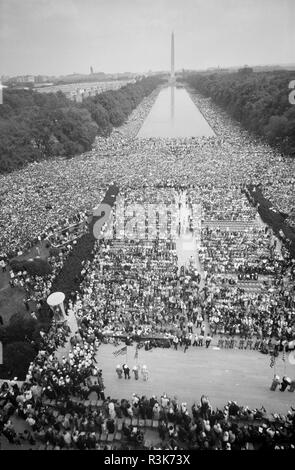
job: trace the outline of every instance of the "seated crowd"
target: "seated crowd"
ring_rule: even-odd
[[[133,396],[131,400],[116,401],[105,397],[101,365],[97,363],[97,351],[103,337],[123,335],[166,338],[177,350],[178,343],[203,346],[204,322],[208,318],[207,338],[219,334],[227,341],[236,335],[263,346],[273,343],[277,348],[295,338],[294,301],[294,261],[286,248],[280,246],[271,233],[255,223],[256,211],[251,207],[242,191],[245,185],[262,183],[264,193],[281,210],[291,214],[293,201],[287,194],[295,186],[290,176],[295,164],[242,131],[205,99],[192,96],[216,132],[217,138],[206,139],[136,139],[136,134],[155,97],[153,93],[133,115],[127,124],[106,139],[98,138],[93,151],[69,161],[61,159],[31,164],[25,169],[6,176],[0,176],[2,204],[0,210],[3,229],[0,234],[1,261],[4,270],[10,258],[46,238],[66,243],[58,254],[48,258],[54,272],[42,278],[22,272],[11,275],[10,285],[24,288],[27,302],[35,301],[37,311],[50,292],[53,281],[75,244],[71,236],[60,239],[58,234],[72,223],[83,223],[87,213],[101,201],[106,188],[114,181],[121,188],[120,196],[127,207],[138,203],[144,210],[143,227],[130,224],[131,236],[123,241],[119,227],[117,240],[100,240],[95,244],[92,260],[84,259],[80,291],[69,300],[68,309],[77,319],[79,334],[71,339],[71,351],[59,361],[54,352],[66,344],[70,328],[53,325],[47,334],[41,332],[41,346],[35,361],[31,364],[24,385],[2,384],[0,395],[0,432],[13,444],[41,442],[48,447],[59,449],[67,448],[88,449],[102,448],[101,435],[117,431],[117,420],[124,417],[159,421],[159,436],[164,448],[245,449],[250,443],[256,448],[289,448],[294,446],[294,411],[270,421],[261,410],[249,410],[231,402],[221,410],[213,410],[205,396],[189,413],[186,404],[163,395],[160,399]],[[201,222],[212,221],[216,226],[202,229],[200,262],[181,269],[176,244],[172,236],[162,237],[160,216],[155,216],[150,239],[146,239],[149,206],[161,204],[176,209],[185,206],[189,229],[193,232],[198,222],[193,216],[193,207],[201,205]],[[132,445],[142,445],[142,433],[126,422],[121,431]],[[255,291],[249,291],[238,275],[257,274]],[[14,428],[13,419],[15,415],[27,421],[28,429],[19,435]],[[175,221],[171,212],[167,222],[168,235]],[[95,392],[100,403],[88,402],[89,396]],[[222,221],[233,224],[229,230],[221,229]],[[136,240],[136,234],[141,230],[142,240]],[[180,233],[181,222],[175,224]]]

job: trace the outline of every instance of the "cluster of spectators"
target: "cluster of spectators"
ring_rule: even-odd
[[[119,432],[120,442],[115,445],[119,447],[140,448],[173,450],[184,449],[208,450],[279,449],[295,449],[295,411],[292,407],[286,416],[274,414],[268,417],[264,408],[256,409],[240,406],[235,401],[230,401],[221,409],[212,407],[207,397],[202,395],[200,402],[189,409],[186,403],[180,403],[177,397],[169,398],[165,393],[160,397],[153,396],[150,398],[133,393],[131,399],[113,400],[109,397],[99,401],[77,400],[71,393],[63,395],[58,401],[48,401],[42,392],[42,378],[35,372],[30,384],[26,383],[20,386],[15,383],[3,383],[0,390],[0,425],[1,433],[13,446],[21,448],[23,446],[58,450],[63,449],[77,449],[82,450],[108,448],[101,442],[102,436],[115,435]],[[151,444],[144,436],[146,427],[151,427],[153,422],[158,422],[158,444]],[[12,416],[15,414],[26,421],[26,428],[21,432],[16,432]],[[69,386],[65,381],[64,390]],[[99,370],[95,371],[99,380]]]
[[[240,220],[241,207],[247,206],[249,214],[253,212],[241,193],[241,187],[249,183],[257,184],[262,183],[264,192],[281,211],[291,215],[293,204],[292,196],[294,188],[294,180],[290,175],[294,174],[294,162],[280,155],[265,144],[251,137],[205,99],[195,96],[193,98],[215,131],[217,137],[194,139],[136,139],[137,132],[156,97],[156,92],[142,102],[141,106],[133,112],[130,120],[108,138],[98,138],[93,151],[71,160],[60,159],[30,164],[27,168],[1,177],[1,219],[3,227],[0,236],[0,250],[4,253],[15,253],[42,234],[58,221],[84,211],[91,210],[101,200],[107,186],[114,180],[122,188],[130,186],[141,188],[144,186],[155,187],[160,184],[182,185],[187,187],[194,186],[199,188],[200,200],[204,208],[206,220],[212,218],[212,210],[219,220],[228,217],[233,220]]]
[[[30,366],[25,383],[21,386],[4,384],[1,388],[1,431],[11,443],[20,444],[24,438],[32,446],[37,440],[54,449],[65,448],[91,449],[102,448],[98,435],[115,432],[117,419],[128,417],[159,420],[159,432],[164,448],[174,449],[184,446],[201,449],[243,449],[251,442],[255,447],[288,448],[294,445],[294,410],[272,422],[268,421],[261,410],[249,410],[231,402],[222,410],[213,410],[206,396],[189,412],[186,405],[164,395],[159,399],[133,396],[131,400],[116,401],[104,396],[102,371],[96,360],[97,350],[104,336],[132,335],[142,337],[157,336],[169,339],[176,349],[179,344],[201,346],[212,340],[209,331],[205,340],[204,320],[208,319],[212,335],[239,336],[249,341],[291,341],[294,337],[294,262],[284,248],[279,252],[272,234],[256,226],[255,213],[242,191],[247,183],[262,184],[264,193],[279,209],[291,214],[294,163],[251,137],[214,108],[209,101],[194,95],[194,99],[217,134],[215,138],[185,139],[135,139],[136,135],[156,96],[155,92],[132,115],[127,124],[107,138],[98,138],[93,151],[69,161],[62,159],[30,164],[27,168],[0,178],[2,204],[0,210],[3,229],[0,235],[1,258],[4,262],[44,238],[53,238],[58,244],[72,240],[71,234],[60,240],[58,233],[73,224],[83,225],[87,213],[101,201],[106,187],[114,181],[120,188],[125,205],[140,204],[144,210],[144,221],[150,221],[147,215],[150,204],[181,205],[181,188],[185,188],[185,205],[191,215],[194,205],[201,205],[201,222],[212,221],[217,225],[202,230],[202,249],[200,259],[203,269],[192,262],[186,268],[180,269],[176,243],[161,236],[160,216],[153,225],[152,239],[103,240],[96,243],[92,260],[83,262],[81,292],[69,305],[70,313],[76,315],[79,331],[71,340],[72,350],[58,361],[54,352],[66,344],[69,333],[67,325],[41,333],[42,344],[36,359]],[[30,276],[24,271],[11,278],[11,286],[18,285],[25,289],[28,299],[40,304],[50,293],[53,279],[71,250],[71,245],[66,245],[59,255],[51,258],[54,273],[44,278]],[[240,285],[239,273],[266,276],[264,283],[253,292]],[[12,419],[15,414],[28,423],[29,431],[20,436],[15,432]],[[124,426],[123,434],[135,444],[142,444],[142,433]],[[236,224],[233,230],[225,230],[220,228],[224,220]],[[101,405],[88,403],[91,393],[96,393]],[[197,221],[189,216],[189,229],[193,231]],[[130,229],[136,235],[140,229],[136,225]],[[166,227],[174,223],[171,214]],[[260,419],[261,425],[253,424]]]
[[[52,285],[55,278],[62,269],[65,261],[73,249],[76,241],[72,243],[62,247],[56,255],[50,255],[47,260],[50,268],[51,268],[51,272],[47,274],[31,274],[25,270],[21,270],[17,272],[11,269],[9,273],[10,278],[9,283],[11,287],[18,287],[24,290],[24,301],[27,311],[32,310],[31,314],[36,320],[43,304],[52,291]]]
[[[56,247],[61,247],[71,243],[76,240],[86,232],[87,228],[87,214],[85,211],[84,213],[80,212],[70,219],[68,218],[62,221],[54,227],[50,227],[46,234],[46,238],[49,242],[51,246]]]

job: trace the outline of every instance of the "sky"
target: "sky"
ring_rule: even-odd
[[[170,69],[170,52],[171,30],[175,32],[175,69],[204,69],[208,67],[221,67],[266,64],[283,64],[295,62],[294,46],[295,42],[295,0],[0,0],[0,75],[18,75],[29,74],[62,75],[76,72],[89,74],[90,66],[97,72],[113,73],[118,72],[142,72]]]

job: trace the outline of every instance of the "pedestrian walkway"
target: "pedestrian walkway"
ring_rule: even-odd
[[[182,266],[187,267],[192,266],[200,274],[201,278],[200,285],[201,290],[204,286],[204,273],[199,258],[200,240],[198,228],[200,226],[201,220],[194,220],[192,209],[189,205],[187,199],[186,191],[183,191],[176,199],[178,203],[179,211],[179,235],[176,241],[176,248],[178,259],[178,264],[179,270]],[[203,322],[205,325],[205,334],[210,333],[210,329],[208,319],[206,316]],[[190,219],[193,223],[194,230],[191,230],[190,223]],[[194,327],[193,332],[197,333],[196,327]],[[200,213],[199,217],[201,217]]]
[[[187,267],[190,265],[194,265],[197,269],[198,261],[198,252],[199,246],[194,231],[190,230],[190,220],[192,220],[192,211],[188,204],[187,199],[186,191],[182,191],[180,195],[178,193],[176,196],[176,202],[179,208],[178,215],[178,236],[176,240],[176,248],[178,259],[178,267],[181,268],[182,266]]]
[[[69,309],[67,310],[68,316],[67,315],[66,318],[67,325],[69,326],[70,330],[70,334],[68,337],[66,344],[63,346],[61,346],[56,350],[55,355],[60,362],[61,362],[63,357],[68,357],[69,351],[70,353],[71,347],[70,340],[72,336],[74,336],[77,331],[78,333],[78,326],[76,318],[74,313],[73,310]]]

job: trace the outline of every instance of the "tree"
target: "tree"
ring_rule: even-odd
[[[280,150],[293,156],[295,152],[294,114],[290,107],[288,100],[288,84],[292,78],[292,72],[286,71],[274,71],[272,72],[254,72],[250,74],[238,73],[229,73],[223,74],[219,73],[209,74],[192,73],[187,75],[186,79],[190,86],[196,89],[205,96],[210,96],[216,103],[224,108],[232,117],[236,119],[247,129],[255,134],[263,137],[271,144],[275,146],[279,146]]]
[[[76,155],[90,150],[96,135],[108,135],[111,131],[113,126],[120,126],[144,97],[148,95],[162,80],[158,77],[143,79],[118,90],[104,92],[99,95],[87,98],[81,105],[67,99],[63,93],[39,93],[32,90],[17,90],[5,89],[4,96],[4,103],[0,108],[0,173],[8,172],[20,168],[30,162],[61,156],[70,158]]]
[[[286,135],[286,131],[288,126],[288,119],[284,116],[279,116],[275,115],[277,116],[271,116],[267,125],[264,130],[266,136],[271,143],[276,142],[276,141],[281,139]]]
[[[20,380],[24,380],[29,366],[36,356],[36,352],[30,343],[22,341],[18,341],[3,346],[3,365],[0,366],[0,374],[1,378],[7,379],[11,379],[16,377]]]

